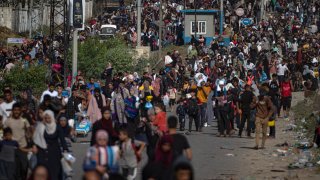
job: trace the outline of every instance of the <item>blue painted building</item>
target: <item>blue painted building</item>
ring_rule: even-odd
[[[210,45],[211,41],[215,38],[219,38],[216,34],[215,19],[220,19],[220,22],[223,21],[223,15],[224,14],[220,13],[220,10],[216,10],[212,9],[213,10],[192,9],[189,9],[185,10],[181,10],[181,12],[185,14],[184,31],[184,40],[185,44],[189,43],[191,40],[191,36],[194,35],[198,40],[200,36],[201,35],[206,38],[206,45]],[[220,36],[222,34],[223,30],[223,23],[220,23],[219,32]],[[229,36],[228,38],[224,38],[225,44],[229,44],[230,40]]]

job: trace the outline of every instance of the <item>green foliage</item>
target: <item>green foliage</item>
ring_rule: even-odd
[[[100,76],[109,61],[115,70],[116,71],[131,71],[134,65],[132,57],[133,57],[133,51],[129,48],[127,46],[123,41],[117,38],[111,38],[104,42],[100,42],[98,38],[89,38],[84,42],[79,45],[78,54],[78,69],[82,71],[87,77],[95,77],[100,78]]]
[[[27,69],[22,68],[21,66],[18,66],[14,68],[9,72],[5,74],[4,75],[2,83],[0,83],[0,88],[2,89],[6,86],[10,86],[15,93],[27,88],[31,88],[33,91],[34,95],[41,95],[41,94],[46,88],[46,76],[48,71],[48,67],[46,66],[32,66]]]

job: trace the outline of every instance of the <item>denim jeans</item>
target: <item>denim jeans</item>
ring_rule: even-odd
[[[204,103],[199,106],[200,108],[198,117],[200,124],[200,128],[202,128],[205,122],[206,124],[207,120],[206,114],[207,108],[207,103]]]

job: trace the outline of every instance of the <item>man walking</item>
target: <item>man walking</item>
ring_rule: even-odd
[[[191,160],[192,158],[192,151],[188,141],[186,137],[181,134],[177,134],[177,130],[178,118],[174,116],[170,116],[167,120],[169,131],[169,135],[172,136],[173,140],[173,155],[175,159],[182,155],[186,156],[187,159]]]
[[[265,148],[265,142],[267,138],[268,123],[269,119],[272,115],[274,111],[274,107],[270,97],[267,96],[267,94],[266,90],[262,89],[261,88],[259,97],[257,99],[255,96],[253,104],[256,109],[256,118],[255,122],[256,130],[255,142],[256,144],[254,148],[255,150],[259,149],[259,146],[260,135],[262,132],[262,141],[261,146],[260,148],[263,149]]]
[[[246,122],[247,120],[247,136],[250,137],[251,137],[251,132],[250,121],[252,105],[253,100],[255,96],[251,90],[251,89],[250,85],[246,84],[245,86],[245,90],[240,96],[240,107],[241,111],[238,113],[242,114],[242,115],[239,132],[239,137],[242,137],[242,132],[244,128]]]

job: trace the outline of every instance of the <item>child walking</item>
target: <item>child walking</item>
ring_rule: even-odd
[[[145,147],[145,143],[144,143],[140,141],[134,140],[129,137],[128,129],[124,128],[123,128],[119,130],[120,148],[120,159],[119,161],[120,171],[125,178],[129,180],[133,180],[136,178],[137,174],[137,170],[138,164],[141,158],[141,155]]]
[[[184,99],[180,99],[179,101],[179,105],[177,106],[176,113],[179,119],[180,129],[180,131],[184,131],[185,129],[185,124],[186,112],[186,108],[185,104]]]
[[[171,112],[173,111],[173,107],[175,104],[177,92],[176,88],[174,88],[174,87],[170,85],[168,89],[169,99],[169,104]]]

